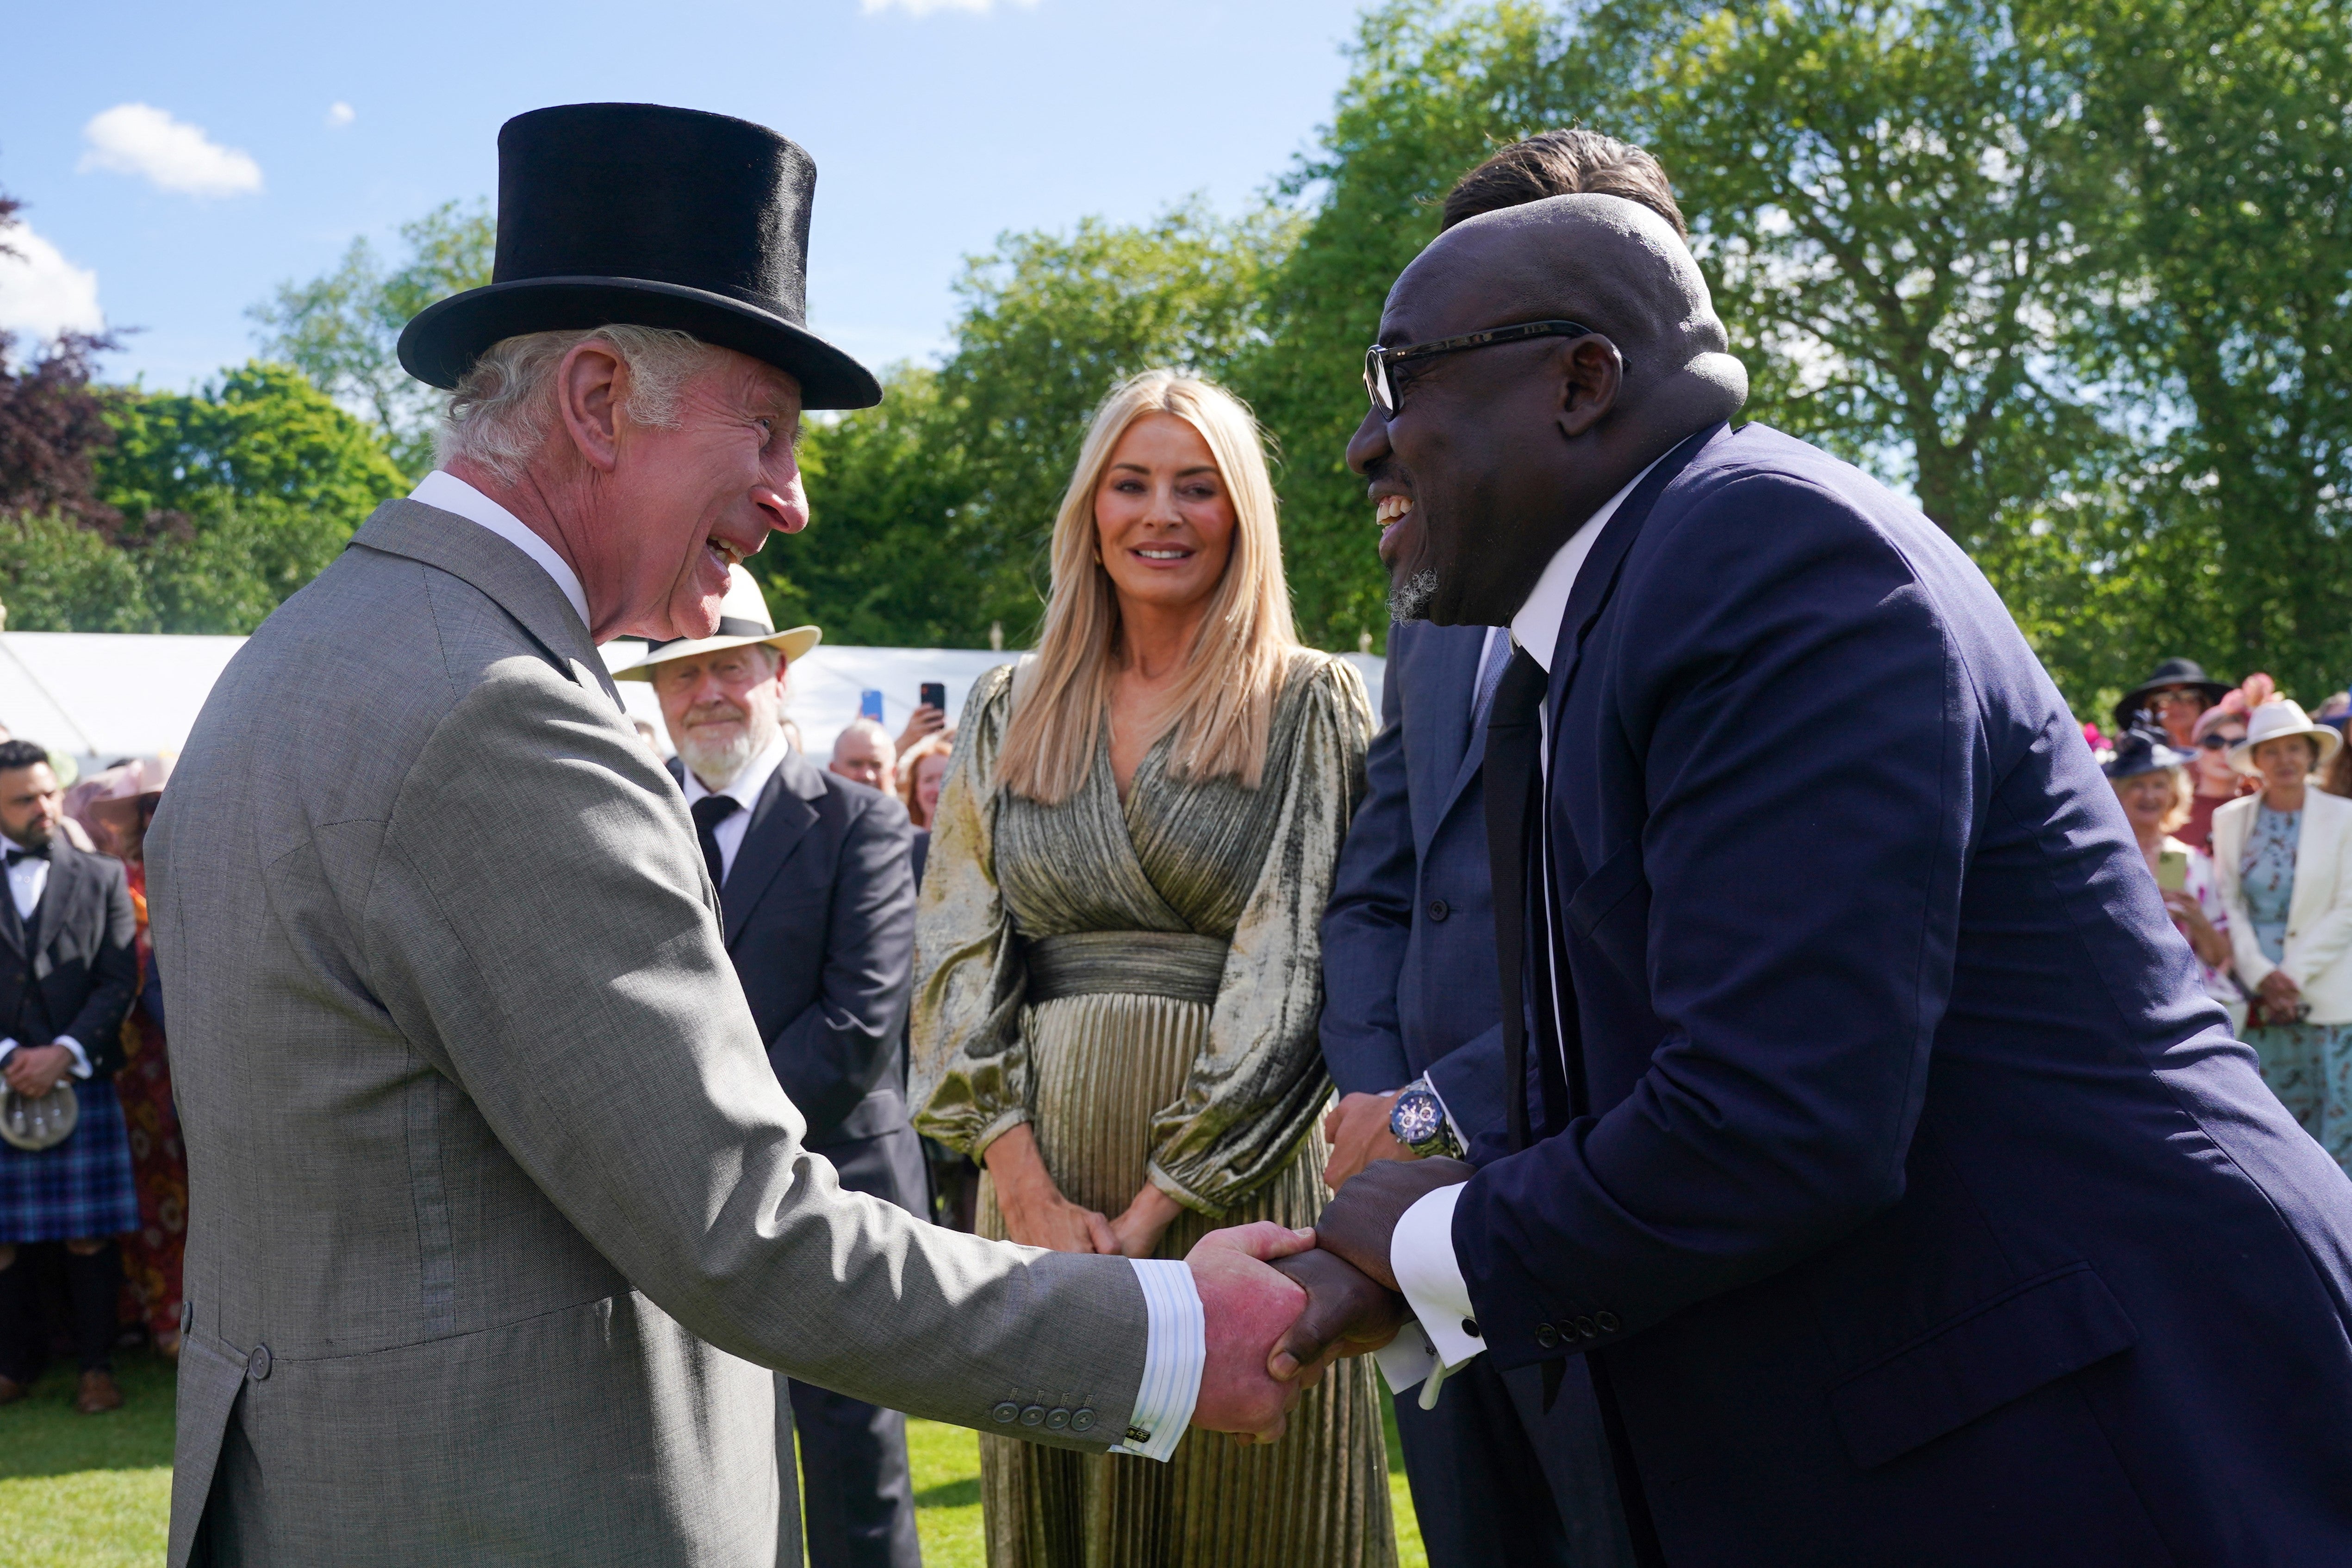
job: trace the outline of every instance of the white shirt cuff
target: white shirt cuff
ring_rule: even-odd
[[[1465,1280],[1454,1252],[1451,1233],[1453,1215],[1465,1184],[1455,1184],[1432,1190],[1409,1207],[1399,1220],[1391,1236],[1390,1265],[1421,1331],[1399,1334],[1399,1342],[1408,1348],[1392,1361],[1384,1355],[1381,1363],[1393,1391],[1401,1391],[1425,1377],[1433,1363],[1452,1369],[1483,1352]],[[1416,1336],[1421,1342],[1419,1356],[1412,1353]]]
[[[1205,1364],[1205,1322],[1202,1306],[1187,1265],[1178,1260],[1131,1259],[1148,1307],[1148,1331],[1145,1363],[1135,1405],[1123,1439],[1109,1451],[1168,1461],[1189,1427]]]
[[[51,1043],[68,1049],[72,1058],[71,1076],[79,1079],[89,1079],[94,1072],[86,1052],[81,1045],[70,1036],[58,1036]]]
[[[1459,1122],[1454,1119],[1441,1092],[1425,1073],[1420,1080],[1440,1106],[1441,1113],[1459,1149],[1466,1152],[1470,1147],[1470,1142]]]

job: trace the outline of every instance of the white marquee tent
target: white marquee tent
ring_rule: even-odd
[[[212,686],[245,639],[234,637],[0,632],[0,723],[16,737],[34,739],[93,768],[126,756],[180,751]],[[959,712],[971,683],[988,669],[1019,656],[991,651],[821,646],[792,667],[789,712],[812,752],[824,755],[837,732],[856,717],[864,690],[882,692],[885,724],[896,734],[918,702],[920,684],[936,679],[946,684],[950,712]],[[620,682],[629,711],[651,721],[658,735],[662,723],[648,684]],[[1384,661],[1373,656],[1349,656],[1363,674],[1377,710]],[[643,645],[624,638],[604,648],[608,666],[618,668],[639,658]]]

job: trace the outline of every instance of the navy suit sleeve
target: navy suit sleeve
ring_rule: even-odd
[[[1318,1032],[1327,1067],[1340,1093],[1383,1093],[1401,1087],[1412,1077],[1401,1033],[1396,990],[1409,941],[1417,879],[1408,777],[1401,719],[1401,672],[1392,662],[1384,684],[1381,729],[1370,743],[1366,763],[1368,793],[1343,844],[1335,876],[1334,892],[1320,927],[1326,995]]]
[[[125,1062],[120,1035],[139,984],[140,970],[135,946],[137,924],[123,867],[111,859],[91,859],[100,871],[105,928],[92,957],[90,971],[93,984],[68,1027],[59,1030],[79,1043],[89,1058],[94,1078],[111,1077]]]
[[[1492,1157],[1506,1146],[1499,1141],[1507,1136],[1506,1072],[1501,1026],[1498,1023],[1428,1064],[1426,1074],[1475,1160]]]
[[[837,1126],[898,1058],[898,1035],[908,994],[915,921],[915,898],[910,859],[912,830],[902,805],[883,795],[848,819],[831,893],[826,945],[818,996],[768,1042],[768,1056],[782,1086],[815,1131]]]
[[[1900,1198],[1935,1035],[1951,994],[1961,884],[1983,778],[1984,718],[1945,622],[1895,543],[1837,496],[1793,479],[1751,473],[1697,498],[1628,571],[1578,674],[1602,682],[1601,711],[1622,729],[1618,757],[1600,755],[1585,794],[1554,800],[1598,799],[1595,810],[1566,817],[1597,887],[1619,895],[1583,908],[1562,888],[1576,951],[1587,1059],[1647,1050],[1630,1094],[1524,1152],[1483,1167],[1457,1205],[1453,1236],[1488,1343],[1505,1367],[1538,1360],[1535,1325],[1563,1313],[1611,1313],[1630,1331],[1770,1273],[1849,1233]],[[1566,733],[1588,710],[1572,695]]]

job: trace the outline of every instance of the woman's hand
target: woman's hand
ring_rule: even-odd
[[[2162,895],[2165,905],[2177,925],[2184,933],[2200,963],[2210,968],[2222,968],[2230,956],[2230,944],[2206,917],[2195,898],[2184,891],[2169,890]]]
[[[1130,1258],[1152,1258],[1168,1226],[1182,1213],[1181,1205],[1154,1184],[1147,1181],[1125,1211],[1108,1223],[1118,1245],[1113,1249]]]
[[[1029,1126],[1021,1123],[997,1137],[983,1153],[1011,1240],[1059,1252],[1119,1254],[1121,1244],[1105,1215],[1073,1203],[1062,1194],[1045,1165]]]
[[[2283,968],[2274,968],[2264,978],[2258,988],[2260,998],[2273,1016],[2284,1020],[2291,1020],[2301,997],[2300,988]]]
[[[894,743],[894,752],[901,756],[915,744],[945,728],[948,718],[942,710],[926,703],[915,709]]]

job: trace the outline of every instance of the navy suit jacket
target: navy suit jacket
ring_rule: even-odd
[[[807,1144],[819,1152],[908,1126],[899,1068],[899,1034],[909,994],[915,913],[910,826],[903,806],[889,795],[820,769],[798,752],[788,752],[762,791],[720,891],[726,943],[779,1081],[808,1122]]]
[[[1391,627],[1383,694],[1383,725],[1368,750],[1368,795],[1346,838],[1321,934],[1326,1000],[1319,1028],[1324,1057],[1339,1092],[1387,1093],[1426,1073],[1466,1141],[1503,1124],[1502,1055],[1493,907],[1481,780],[1485,724],[1473,725],[1475,680],[1487,628],[1413,623]]]
[[[1604,530],[1574,589],[1551,674],[1548,822],[1569,987],[1567,1056],[1589,1099],[1587,1115],[1545,1106],[1539,1142],[1483,1165],[1458,1202],[1453,1232],[1486,1344],[1505,1366],[1589,1350],[1672,1563],[2352,1563],[2352,1184],[2278,1104],[2210,999],[2076,724],[1989,584],[1938,528],[1864,473],[1756,425],[1707,435],[1684,466],[1662,463]]]

